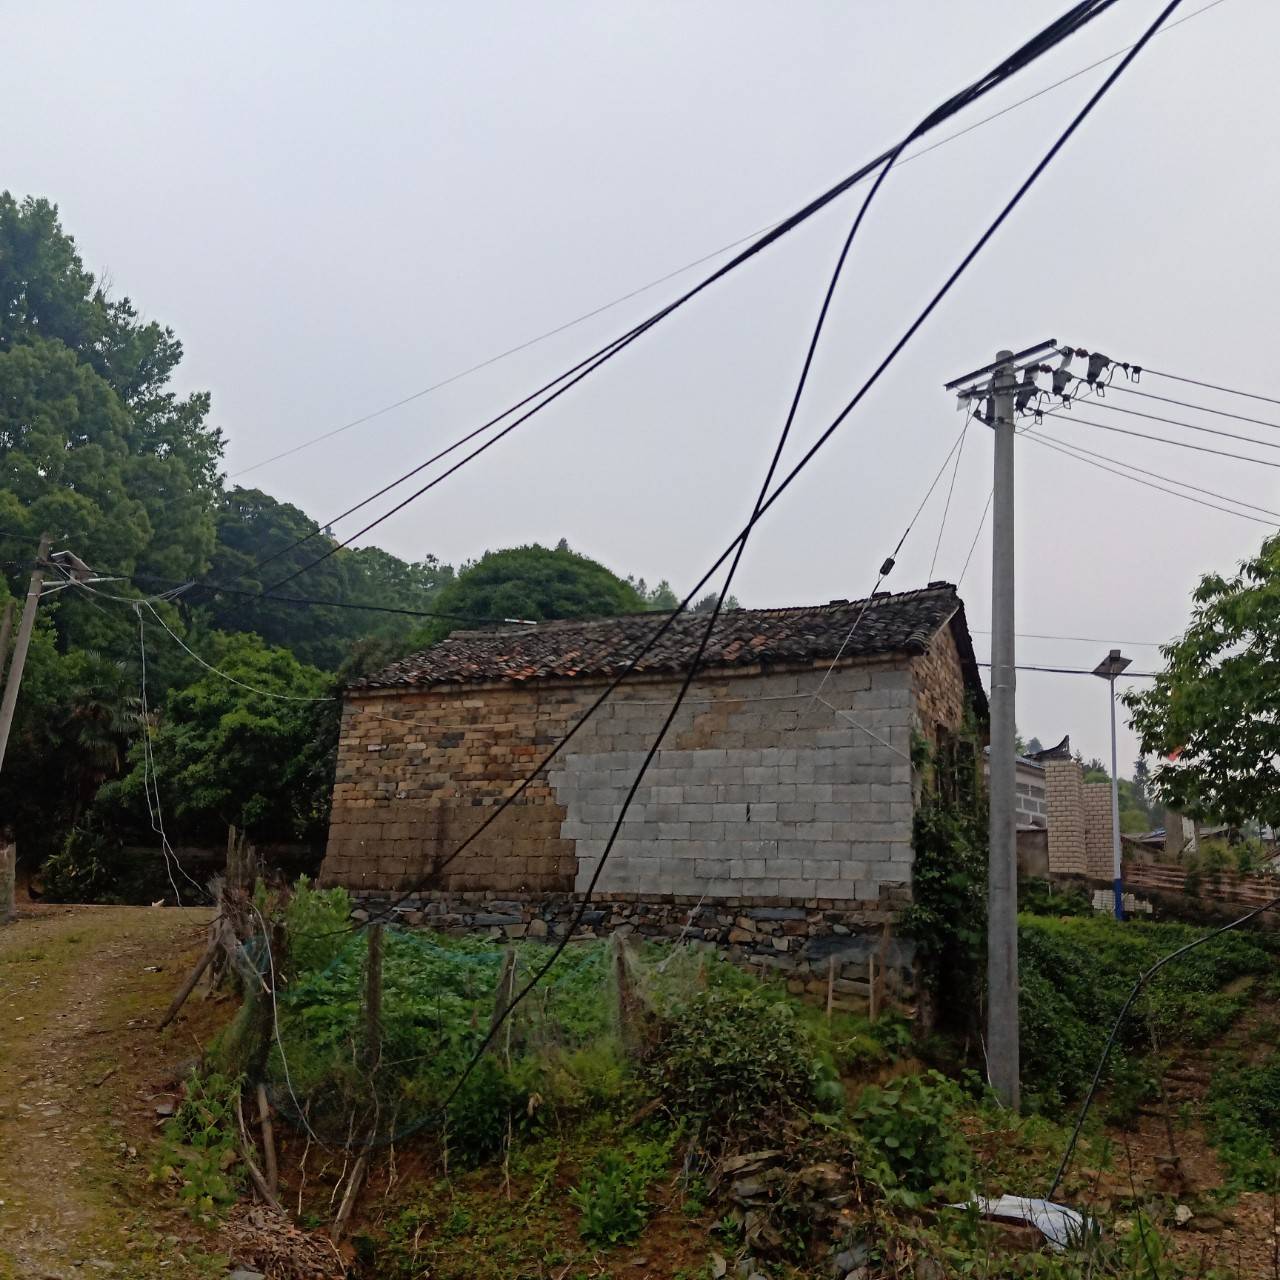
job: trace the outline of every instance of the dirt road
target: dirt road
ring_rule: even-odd
[[[210,1007],[159,1035],[151,1028],[202,944],[209,911],[150,908],[49,907],[25,909],[19,921],[0,928],[0,1278],[205,1277],[224,1273],[226,1265],[185,1218],[148,1187],[147,1137],[155,1128],[164,1090],[184,1059],[194,1058],[218,1011]]]

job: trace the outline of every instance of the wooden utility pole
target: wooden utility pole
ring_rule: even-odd
[[[18,631],[0,710],[0,768],[2,768],[13,719],[26,657],[33,628],[51,541],[50,535],[44,534],[41,538]]]
[[[6,602],[2,621],[0,621],[0,677],[2,679],[9,648],[15,604],[14,599],[10,599]]]

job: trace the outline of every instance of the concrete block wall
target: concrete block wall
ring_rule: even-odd
[[[900,905],[909,899],[913,779],[908,759],[920,674],[906,660],[851,664],[830,674],[821,698],[856,719],[857,726],[814,700],[822,671],[737,673],[698,680],[653,764],[597,887],[600,892],[650,898],[725,898],[757,905],[802,901]],[[541,682],[354,694],[345,706],[328,846],[320,880],[369,895],[417,884],[473,831],[591,702],[601,686],[583,681],[557,685]],[[675,681],[650,679],[625,687],[577,734],[566,754],[432,883],[442,892],[561,893],[587,887],[630,781],[677,691]]]
[[[1079,762],[1071,760],[1045,762],[1046,803],[1048,820],[1048,865],[1050,875],[1086,875],[1088,870],[1083,795],[1083,768]]]
[[[604,893],[704,895],[711,899],[878,900],[889,889],[909,885],[911,876],[912,775],[908,757],[915,706],[911,671],[906,663],[838,669],[824,683],[821,670],[699,682],[691,693],[691,713],[675,726],[651,766],[596,886]],[[560,835],[577,846],[577,891],[589,887],[635,771],[668,709],[674,687],[622,689],[576,738],[562,765],[548,774],[556,800],[567,813]],[[820,685],[827,707],[813,699]],[[849,712],[857,726],[830,709]]]

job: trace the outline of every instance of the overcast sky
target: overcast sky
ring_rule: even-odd
[[[410,394],[601,305],[779,218],[892,143],[937,104],[1066,7],[1065,0],[543,3],[51,4],[15,7],[6,16],[2,185],[56,200],[89,265],[184,340],[183,388],[210,388],[230,473]],[[1277,138],[1273,57],[1280,44],[1280,7],[1261,0],[1225,0],[1153,41],[878,386],[756,532],[734,591],[749,606],[800,604],[865,594],[961,427],[944,382],[1013,348],[1051,337],[1190,377],[1280,396],[1275,350]],[[619,571],[688,588],[742,525],[777,434],[827,276],[861,193],[855,191],[690,306],[371,537],[398,555],[460,561],[494,547],[562,538]],[[1021,639],[1020,662],[1092,667],[1114,643],[1151,670],[1158,642],[1181,630],[1198,574],[1231,566],[1254,549],[1267,527],[1142,488],[1024,440],[1019,443],[1018,631],[1098,639]],[[797,429],[793,459],[855,390],[1112,64],[1106,64],[909,164],[887,181],[850,259]],[[691,273],[320,445],[239,477],[326,520],[669,300]],[[920,518],[887,585],[900,590],[959,575],[990,488],[991,436],[972,426],[932,576],[947,481]],[[1277,506],[1273,469],[1055,422],[1062,439],[1265,506]],[[1106,688],[1090,677],[1020,676],[1018,726],[1049,744],[1066,732],[1088,756],[1107,753]],[[1161,6],[1156,0],[1127,0],[954,123],[963,127],[1132,42]],[[988,655],[990,526],[961,585],[980,658]],[[1280,422],[1280,408],[1148,378],[1142,389]],[[1095,410],[1089,418],[1236,448],[1180,429]],[[1195,415],[1195,420],[1268,437],[1269,429]],[[1124,733],[1122,773],[1136,751]]]

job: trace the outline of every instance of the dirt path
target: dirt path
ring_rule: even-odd
[[[156,1123],[156,1088],[174,1075],[182,1059],[198,1055],[198,1039],[218,1011],[212,1009],[157,1036],[151,1027],[202,943],[208,911],[106,907],[27,909],[16,923],[0,928],[0,1277],[207,1277],[226,1269],[189,1222],[148,1189],[145,1145]]]

